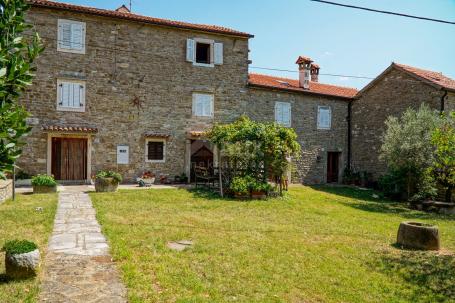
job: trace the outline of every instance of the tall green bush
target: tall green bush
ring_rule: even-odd
[[[380,158],[386,162],[390,171],[400,176],[404,176],[403,180],[407,198],[421,200],[435,195],[434,181],[428,173],[434,161],[434,150],[432,142],[432,135],[434,131],[441,123],[441,119],[438,113],[432,110],[426,105],[422,105],[418,110],[410,109],[406,110],[401,117],[389,117],[386,121],[386,131],[383,136]]]
[[[432,142],[435,149],[433,161],[433,164],[430,170],[436,181],[443,186],[446,190],[445,198],[446,202],[451,202],[452,198],[452,192],[455,187],[455,112],[452,112],[450,115],[443,117],[442,125],[435,129],[432,134]]]
[[[0,0],[0,178],[5,178],[5,172],[11,172],[15,162],[21,153],[21,146],[24,144],[19,140],[31,130],[26,123],[27,112],[24,107],[18,104],[18,99],[25,90],[27,86],[31,85],[34,75],[35,67],[33,64],[38,55],[43,50],[38,33],[31,35],[31,26],[25,22],[25,13],[29,8],[25,0]]]

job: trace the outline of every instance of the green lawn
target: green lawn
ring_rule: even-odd
[[[455,262],[451,252],[455,250],[455,218],[410,211],[398,204],[373,199],[371,192],[345,188],[295,186],[285,198],[267,201],[245,202],[223,199],[181,189],[130,191],[108,194],[91,194],[100,221],[111,245],[113,255],[122,273],[123,279],[129,290],[129,302],[432,302],[455,301]],[[399,250],[393,246],[399,224],[402,220],[418,220],[439,225],[444,250],[442,254],[416,252]],[[170,251],[166,246],[167,241],[189,239],[195,242],[194,248],[181,252]]]
[[[17,198],[14,202],[10,200],[0,205],[0,247],[2,247],[5,241],[13,239],[26,239],[34,242],[38,245],[43,256],[47,247],[47,242],[53,227],[53,222],[57,204],[57,194],[43,194],[41,195],[17,195]],[[0,302],[35,302],[37,298],[39,290],[39,277],[32,279],[20,281],[8,281],[5,275],[4,260],[4,253],[0,251]],[[35,207],[43,207],[43,212],[37,212]]]

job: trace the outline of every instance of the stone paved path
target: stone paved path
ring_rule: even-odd
[[[126,289],[120,281],[119,275],[109,253],[109,247],[95,216],[95,212],[89,196],[78,188],[65,187],[63,191],[59,193],[58,207],[54,223],[54,230],[48,246],[48,252],[44,264],[44,275],[39,302],[63,302],[67,303],[78,302],[88,303],[93,302],[126,302]]]

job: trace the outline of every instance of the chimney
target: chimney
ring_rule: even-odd
[[[116,9],[117,12],[126,13],[130,13],[130,9],[129,9],[124,5],[123,5]]]
[[[318,82],[318,77],[320,68],[319,65],[318,65],[314,63],[314,64],[311,65],[311,69],[310,71],[311,77],[311,81],[314,82]]]
[[[302,56],[299,56],[296,62],[297,65],[298,63],[299,69],[299,86],[305,89],[309,89],[310,78],[311,64],[313,62],[310,58]]]

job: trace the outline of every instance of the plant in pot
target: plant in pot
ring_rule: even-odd
[[[272,186],[266,182],[261,182],[255,181],[250,184],[251,193],[251,197],[254,199],[266,199],[266,198],[268,194],[272,189]]]
[[[234,177],[230,185],[230,189],[234,194],[235,198],[240,199],[245,199],[249,197],[250,186],[249,185],[250,181],[248,177]]]
[[[180,182],[183,183],[188,183],[188,178],[186,174],[184,173],[183,172],[180,176]]]
[[[57,183],[54,178],[53,176],[45,175],[37,175],[32,178],[31,183],[33,187],[33,193],[49,193],[56,192],[57,190]]]
[[[95,188],[96,192],[115,192],[117,189],[119,184],[122,180],[122,176],[119,173],[111,171],[100,171],[96,174],[95,183]]]
[[[137,177],[137,181],[140,187],[150,186],[155,183],[156,178],[155,174],[149,171],[145,171],[138,179]]]
[[[2,249],[5,253],[5,267],[7,276],[13,279],[24,279],[36,276],[36,271],[39,266],[40,260],[40,253],[36,244],[32,242],[25,240],[12,240],[5,243]]]

